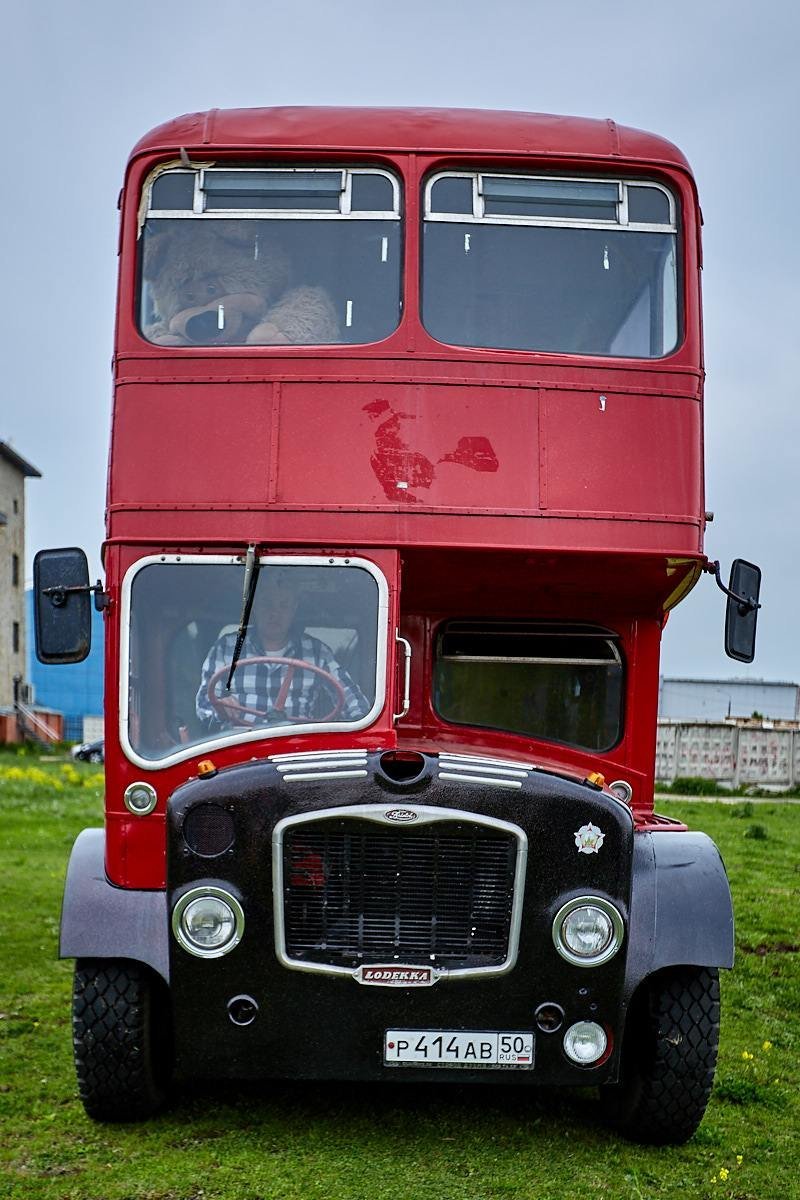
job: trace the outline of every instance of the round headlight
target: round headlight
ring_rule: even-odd
[[[244,915],[241,906],[233,896],[221,889],[206,887],[192,890],[180,898],[173,911],[172,926],[177,940],[187,951],[198,956],[210,958],[222,956],[234,948],[241,939],[244,926]]]
[[[595,905],[586,905],[574,909],[562,920],[561,935],[566,946],[572,953],[584,959],[597,958],[608,946],[613,935],[613,928],[609,915]]]
[[[578,1065],[593,1065],[603,1056],[607,1048],[608,1042],[607,1036],[601,1025],[591,1021],[581,1021],[571,1026],[565,1033],[563,1043],[565,1053],[570,1060]]]
[[[615,907],[599,897],[581,897],[571,901],[560,909],[553,923],[553,941],[560,955],[575,965],[595,966],[608,961],[618,950],[623,938],[624,928],[621,916]]]
[[[157,793],[150,783],[142,782],[135,782],[126,788],[123,798],[126,808],[135,815],[144,816],[150,813],[155,809],[157,802]]]

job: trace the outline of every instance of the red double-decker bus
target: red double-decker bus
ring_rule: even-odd
[[[602,121],[505,112],[288,108],[190,114],[151,131],[132,151],[121,199],[121,245],[104,583],[91,590],[80,551],[42,551],[36,565],[38,652],[49,662],[85,655],[90,594],[106,616],[106,828],[81,833],[69,864],[60,953],[77,959],[73,1026],[79,1086],[88,1113],[103,1120],[147,1116],[165,1100],[170,1077],[420,1079],[599,1086],[621,1129],[638,1138],[680,1142],[697,1128],[711,1090],[718,1037],[718,969],[732,965],[732,911],[724,867],[712,842],[653,811],[659,645],[666,617],[704,571],[700,214],[694,181],[684,155],[662,138]],[[752,658],[758,569],[739,562],[732,578],[728,638],[732,654]]]

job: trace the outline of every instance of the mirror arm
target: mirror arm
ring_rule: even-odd
[[[753,597],[748,597],[739,595],[733,592],[722,583],[720,564],[718,560],[707,562],[704,568],[705,571],[714,575],[717,584],[721,591],[733,600],[737,602],[740,615],[745,616],[748,612],[759,609],[763,606],[756,602]]]
[[[111,596],[104,592],[101,581],[99,579],[94,586],[88,585],[55,586],[43,589],[42,594],[49,597],[53,607],[60,608],[66,604],[69,594],[90,592],[93,596],[95,609],[100,613],[111,606]]]

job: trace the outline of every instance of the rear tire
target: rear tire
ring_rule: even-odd
[[[624,1037],[620,1083],[602,1088],[601,1096],[608,1109],[611,1122],[631,1140],[654,1144],[682,1144],[694,1134],[704,1115],[712,1089],[718,1049],[720,1012],[718,970],[709,968],[683,967],[664,970],[645,981],[633,1001]]]
[[[171,1065],[171,1053],[167,989],[159,977],[139,963],[123,960],[77,960],[73,996],[73,1046],[80,1096],[88,1115],[98,1121],[131,1121],[145,1119],[159,1110],[166,1101]]]

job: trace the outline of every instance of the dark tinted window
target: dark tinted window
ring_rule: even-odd
[[[522,623],[498,624],[457,621],[448,623],[439,634],[434,672],[434,706],[443,719],[458,724],[488,727],[596,751],[607,750],[618,741],[622,733],[623,665],[615,637],[589,627],[539,626]]]
[[[431,189],[431,208],[433,212],[460,214],[472,214],[473,208],[473,183],[471,178],[455,177],[444,177],[435,181]]]
[[[590,180],[514,175],[439,175],[428,184],[422,271],[422,312],[424,325],[437,340],[454,345],[654,359],[670,353],[678,345],[679,325],[677,235],[668,194],[654,185],[633,185],[621,180]]]
[[[668,224],[670,220],[670,210],[669,199],[665,193],[657,188],[649,187],[629,186],[628,191],[628,219],[630,223],[641,223]]]
[[[162,346],[210,346],[365,343],[383,340],[398,326],[401,308],[401,230],[397,184],[380,171],[247,169],[165,171],[151,187],[149,215],[141,237],[139,323],[145,338]],[[196,193],[201,211],[191,209]]]
[[[391,182],[387,177],[375,174],[361,173],[352,175],[351,196],[351,210],[356,211],[388,212],[394,209],[393,190]]]
[[[191,210],[193,206],[195,173],[167,172],[156,179],[152,186],[150,208],[157,210]]]

